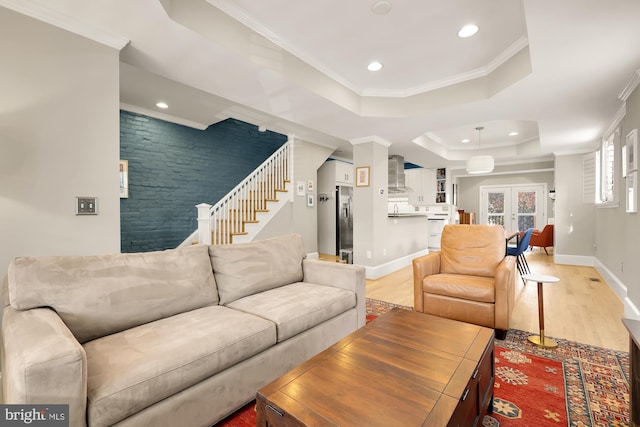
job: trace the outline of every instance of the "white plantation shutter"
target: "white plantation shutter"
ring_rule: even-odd
[[[601,152],[601,177],[600,200],[602,202],[614,202],[614,172],[615,150],[613,135],[610,136],[610,137],[603,141]]]
[[[617,207],[619,203],[618,188],[618,179],[616,171],[616,156],[616,150],[620,142],[620,130],[618,127],[602,140],[600,148],[597,152],[587,155],[583,159],[583,201],[587,203],[594,203],[599,206],[604,207]]]
[[[596,199],[596,153],[591,153],[583,156],[583,203],[587,203],[591,204],[595,203]]]

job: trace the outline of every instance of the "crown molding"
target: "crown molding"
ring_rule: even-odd
[[[426,132],[424,135],[433,141],[443,146],[445,146],[445,145],[444,141],[433,133],[431,132]]]
[[[44,5],[31,0],[0,0],[0,6],[14,11],[46,23],[97,42],[120,51],[129,43],[129,39],[117,34],[102,30],[64,14],[45,7]]]
[[[348,140],[352,145],[356,145],[373,142],[388,148],[392,145],[392,143],[385,139],[378,136],[372,135],[373,136],[369,136],[355,139]]]
[[[634,70],[634,72],[630,80],[627,84],[623,91],[619,94],[618,98],[624,102],[626,102],[627,99],[640,83],[640,69]]]
[[[296,57],[306,63],[331,79],[355,93],[359,93],[355,86],[327,67],[318,61],[311,55],[297,48],[297,47],[278,36],[272,31],[245,13],[237,6],[231,2],[226,0],[207,0],[205,1],[230,16],[284,50],[286,52]]]
[[[603,136],[606,140],[616,129],[624,118],[626,114],[626,102],[616,113],[614,117],[609,125],[603,134]],[[640,79],[637,80],[640,82]],[[633,92],[633,89],[630,91]]]
[[[462,83],[471,80],[487,76],[493,72],[502,65],[523,49],[529,45],[528,38],[523,36],[502,52],[485,66],[441,80],[429,83],[404,90],[365,89],[361,96],[382,97],[408,97]]]
[[[184,119],[171,115],[144,108],[139,107],[129,104],[124,103],[120,103],[120,108],[123,110],[151,117],[173,123],[181,125],[200,130],[204,130],[208,128],[209,125],[196,122]]]
[[[366,89],[358,90],[357,85],[350,82],[317,60],[310,54],[301,50],[292,44],[283,39],[266,27],[245,13],[230,1],[226,0],[205,0],[211,5],[222,11],[292,55],[300,59],[339,84],[363,97],[378,97],[401,98],[412,96],[461,83],[489,75],[520,51],[529,45],[528,38],[523,36],[517,40],[492,60],[485,66],[437,81],[402,90],[380,89]]]

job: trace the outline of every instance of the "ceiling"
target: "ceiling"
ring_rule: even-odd
[[[104,0],[88,2],[84,0],[0,0],[1,5],[121,49],[121,101],[123,108],[202,129],[230,117],[333,148],[337,157],[350,158],[354,142],[373,139],[390,143],[389,153],[403,155],[405,160],[426,167],[462,167],[470,155],[493,154],[497,165],[517,162],[549,160],[555,155],[592,151],[624,105],[618,97],[640,65],[640,3],[636,0],[482,0],[349,0],[298,1],[288,0]],[[456,31],[469,22],[480,27],[475,37],[459,38]],[[378,60],[384,65],[379,72],[367,71],[368,62]],[[154,106],[161,99],[170,106],[165,111]]]

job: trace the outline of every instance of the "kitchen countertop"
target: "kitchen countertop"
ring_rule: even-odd
[[[388,213],[388,217],[390,218],[407,217],[426,217],[428,213],[424,212],[408,212],[404,213],[400,212],[402,213]]]

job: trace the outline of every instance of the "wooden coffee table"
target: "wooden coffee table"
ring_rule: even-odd
[[[400,309],[393,309],[323,352],[261,389],[257,395],[257,426],[471,426],[475,426],[484,409],[492,410],[494,379],[494,330],[483,327]]]

